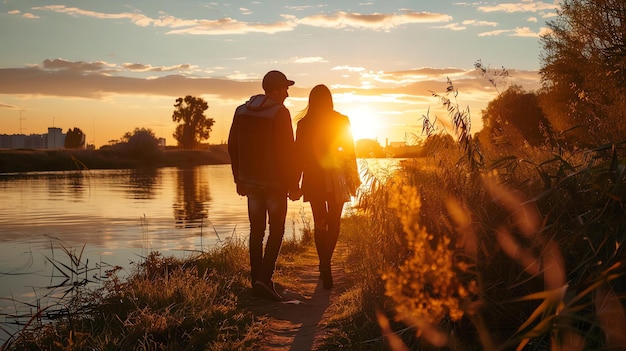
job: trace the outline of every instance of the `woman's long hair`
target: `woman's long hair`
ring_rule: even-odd
[[[319,84],[314,87],[311,91],[309,95],[309,102],[306,108],[298,114],[296,119],[299,120],[308,116],[322,116],[328,114],[334,110],[334,106],[331,92],[325,85]]]

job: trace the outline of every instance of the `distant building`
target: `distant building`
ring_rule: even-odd
[[[158,146],[162,148],[165,148],[166,146],[166,139],[162,137],[158,138]]]
[[[66,134],[63,134],[61,128],[51,127],[48,128],[47,141],[47,149],[59,149],[64,148]]]
[[[29,135],[19,134],[14,134],[10,135],[6,134],[0,134],[0,148],[7,149],[64,149],[66,134],[63,133],[61,128],[50,127],[47,134],[33,134]]]

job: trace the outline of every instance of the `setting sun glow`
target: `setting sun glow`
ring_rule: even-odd
[[[362,139],[378,139],[382,126],[381,115],[373,111],[362,108],[359,109],[347,110],[343,113],[349,117],[354,140],[356,141]]]

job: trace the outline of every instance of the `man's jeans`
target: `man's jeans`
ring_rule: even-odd
[[[282,243],[285,228],[285,224],[287,209],[287,196],[285,192],[275,191],[255,191],[248,194],[248,212],[250,224],[249,250],[250,256],[251,273],[252,283],[259,279],[266,282],[271,279],[275,269],[275,265]],[[265,235],[266,223],[269,216],[269,234],[263,254],[263,240]]]

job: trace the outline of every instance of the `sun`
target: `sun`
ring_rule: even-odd
[[[377,139],[381,131],[381,124],[379,118],[375,111],[371,111],[364,108],[359,108],[357,109],[352,109],[341,112],[349,117],[351,125],[352,134],[355,141],[363,139]]]

